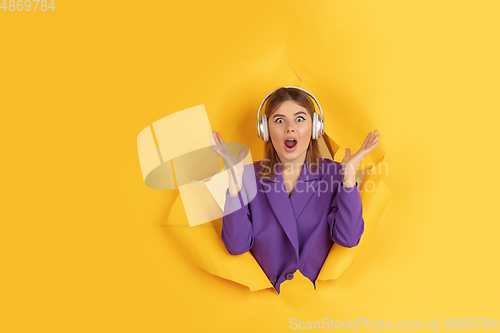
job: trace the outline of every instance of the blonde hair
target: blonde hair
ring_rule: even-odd
[[[315,110],[314,104],[309,95],[301,90],[292,88],[280,88],[270,95],[265,106],[265,115],[268,120],[272,113],[281,106],[284,101],[291,100],[295,102],[306,109],[312,121]],[[260,165],[261,169],[258,173],[259,179],[272,178],[276,175],[275,170],[277,164],[281,162],[277,153],[269,136],[269,141],[265,142],[265,159],[261,161]],[[317,141],[310,138],[310,140],[306,155],[306,162],[309,169],[313,173],[317,172],[317,165],[319,168],[319,159],[320,155],[319,150],[319,145]]]

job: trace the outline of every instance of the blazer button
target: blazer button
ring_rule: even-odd
[[[274,284],[277,280],[278,279],[274,276],[269,276],[269,278],[270,282]]]
[[[290,280],[293,279],[294,276],[293,273],[287,273],[286,275],[286,279]]]

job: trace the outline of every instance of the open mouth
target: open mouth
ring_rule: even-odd
[[[294,139],[288,139],[284,141],[285,149],[289,152],[290,152],[294,151],[297,145],[297,141]]]
[[[285,145],[289,148],[293,148],[297,143],[295,139],[289,139],[285,141]]]

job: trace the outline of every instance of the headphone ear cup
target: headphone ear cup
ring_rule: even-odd
[[[258,121],[258,126],[259,136],[263,141],[264,139],[264,134],[265,136],[264,130],[263,117],[261,117]]]
[[[265,142],[269,141],[269,132],[267,120],[265,113],[261,118],[261,125],[262,138]]]
[[[312,132],[312,138],[313,140],[317,140],[318,138],[317,134],[318,120],[318,114],[316,113],[315,112],[313,117]]]

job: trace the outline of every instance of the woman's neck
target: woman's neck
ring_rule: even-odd
[[[282,173],[285,173],[289,175],[294,174],[300,174],[304,165],[305,161],[305,153],[304,155],[294,160],[285,160],[280,158],[281,163],[280,165],[280,169]]]

